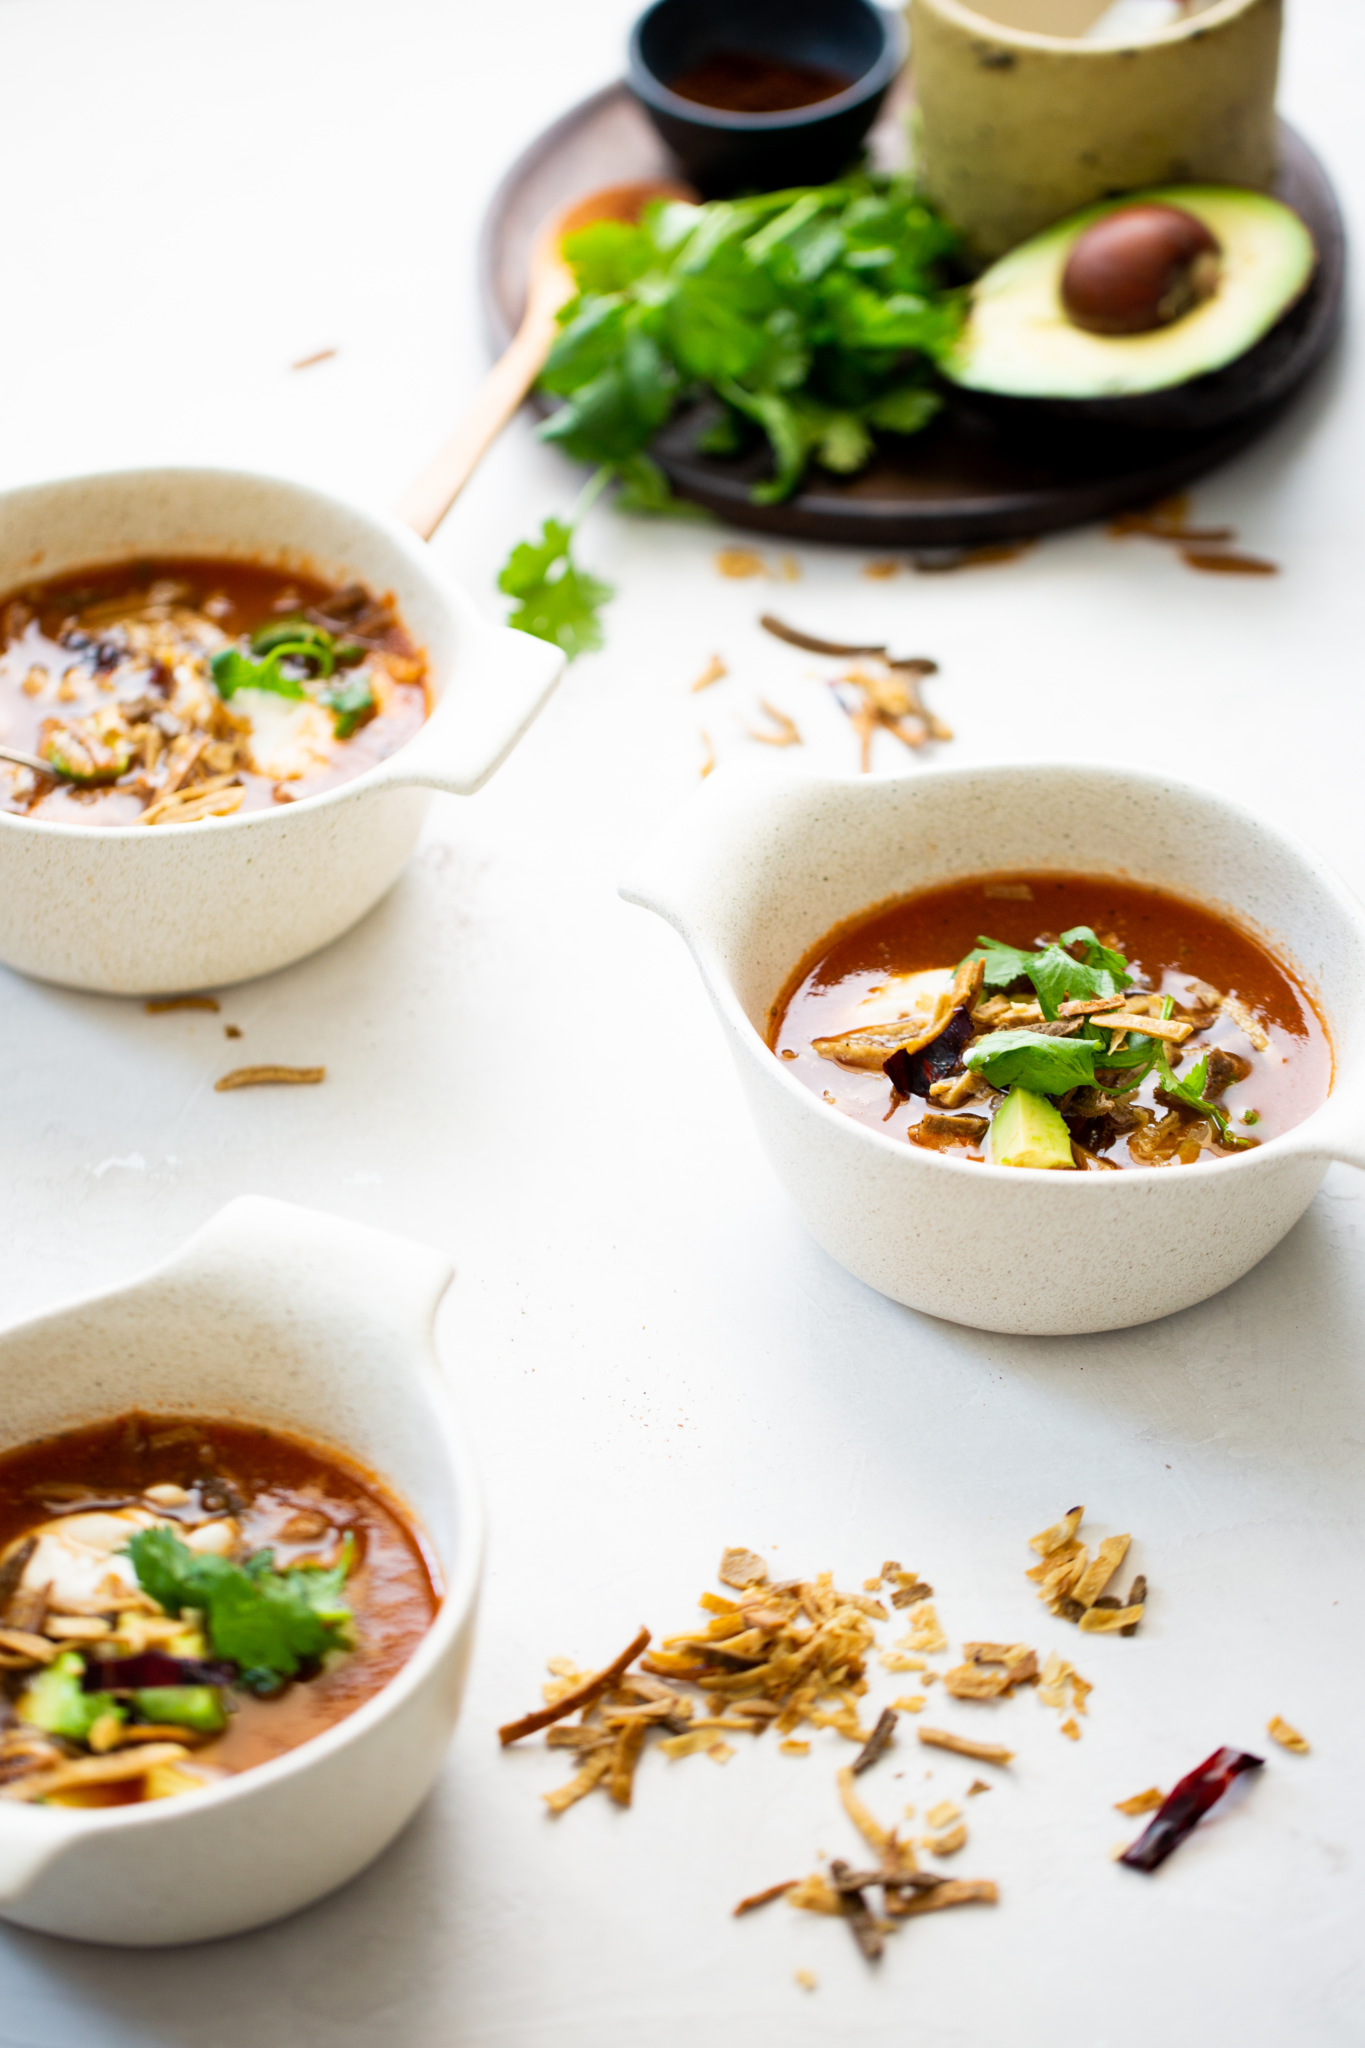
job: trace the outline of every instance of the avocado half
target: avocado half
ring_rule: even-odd
[[[1197,431],[1229,421],[1265,402],[1267,380],[1260,359],[1273,353],[1274,329],[1306,291],[1318,261],[1312,235],[1297,214],[1278,200],[1245,188],[1187,185],[1147,189],[1085,209],[1019,246],[987,269],[971,288],[969,317],[941,372],[961,388],[1010,400],[1044,401],[1050,411],[1148,430]],[[1061,279],[1072,248],[1082,231],[1109,213],[1147,202],[1180,208],[1204,222],[1221,247],[1220,276],[1214,295],[1168,326],[1134,335],[1098,335],[1072,323],[1061,304]]]

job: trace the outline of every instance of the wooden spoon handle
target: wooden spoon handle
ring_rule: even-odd
[[[399,517],[429,541],[489,447],[520,406],[541,371],[557,331],[555,313],[574,288],[566,270],[558,297],[549,292],[538,293],[508,348],[489,371],[472,404],[421,475],[413,482],[395,508]]]

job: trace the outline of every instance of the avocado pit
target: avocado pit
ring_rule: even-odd
[[[1163,203],[1143,203],[1111,211],[1082,231],[1073,245],[1061,281],[1061,301],[1070,321],[1087,332],[1111,336],[1143,334],[1171,325],[1215,294],[1219,282],[1221,248],[1205,222],[1181,208]]]

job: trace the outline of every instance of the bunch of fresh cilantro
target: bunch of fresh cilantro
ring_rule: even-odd
[[[600,221],[567,238],[563,249],[579,290],[560,315],[560,330],[539,382],[541,389],[562,401],[541,435],[622,486],[621,503],[639,511],[666,511],[675,502],[647,444],[682,404],[706,396],[714,400],[697,441],[704,453],[736,456],[766,438],[773,474],[750,492],[756,502],[777,503],[793,494],[811,460],[836,473],[852,473],[868,462],[875,433],[918,433],[941,407],[932,367],[955,338],[962,318],[962,297],[944,278],[954,236],[906,180],[859,175],[833,184],[700,205],[656,201],[637,224]],[[571,656],[602,643],[596,612],[611,592],[572,563],[573,519],[546,521],[540,538],[515,549],[498,582],[518,602],[511,624],[562,645]]]

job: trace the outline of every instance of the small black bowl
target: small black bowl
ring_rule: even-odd
[[[901,19],[864,0],[659,0],[635,23],[628,45],[628,83],[687,177],[705,197],[828,182],[853,162],[904,59],[905,39]],[[670,91],[670,84],[710,57],[736,53],[817,68],[850,80],[846,88],[826,99],[776,112],[739,112],[703,104]]]

